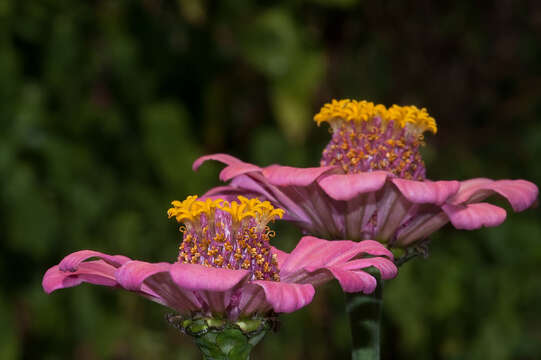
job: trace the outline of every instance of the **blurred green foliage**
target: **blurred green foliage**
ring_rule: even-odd
[[[434,2],[374,2],[347,0],[287,1],[132,1],[0,0],[0,280],[0,359],[197,359],[199,355],[191,340],[165,325],[164,308],[127,293],[87,285],[46,296],[39,285],[44,271],[72,251],[89,248],[150,261],[174,261],[179,238],[176,225],[165,217],[169,201],[200,193],[217,184],[218,165],[206,165],[196,174],[190,170],[194,158],[208,152],[228,152],[263,166],[275,162],[298,166],[315,166],[328,136],[327,130],[316,128],[310,118],[326,100],[344,97],[427,107],[439,124],[439,135],[429,138],[425,154],[429,176],[434,179],[479,177],[524,178],[541,184],[541,42],[540,3],[496,0],[483,6],[463,0],[438,5]],[[405,264],[398,278],[385,284],[384,356],[388,359],[538,359],[541,353],[540,211],[536,209],[513,215],[499,228],[462,233],[447,227],[434,236],[430,257]],[[340,291],[335,284],[324,286],[311,306],[283,318],[281,331],[268,336],[256,350],[256,359],[347,359],[350,339]],[[287,224],[278,224],[277,246],[290,250],[300,235]]]

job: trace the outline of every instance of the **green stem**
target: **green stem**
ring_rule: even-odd
[[[382,298],[382,290],[383,283],[378,280],[378,285],[374,293],[367,295],[360,293],[350,294],[346,294],[346,310],[348,314],[351,328],[353,349],[352,350],[352,360],[380,360],[380,342],[381,316],[383,303]]]

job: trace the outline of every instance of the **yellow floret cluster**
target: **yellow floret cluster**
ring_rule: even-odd
[[[333,100],[322,107],[319,113],[314,116],[314,120],[319,125],[323,122],[331,122],[336,119],[359,122],[368,121],[374,118],[379,117],[384,122],[394,121],[394,124],[403,128],[407,126],[417,128],[420,132],[429,131],[435,134],[437,130],[436,120],[428,114],[425,108],[420,109],[415,106],[405,106],[393,105],[387,109],[383,104],[375,104],[372,102],[344,99],[342,100]]]
[[[198,200],[198,196],[188,196],[183,202],[175,200],[171,204],[174,206],[167,211],[169,218],[175,217],[178,222],[193,221],[197,220],[203,213],[212,218],[216,209],[222,210],[231,214],[233,221],[240,222],[245,218],[250,217],[266,222],[276,219],[277,217],[282,218],[284,210],[278,208],[274,208],[269,201],[261,201],[256,198],[249,199],[242,196],[238,196],[238,201],[233,201],[229,202],[222,199],[212,199]]]

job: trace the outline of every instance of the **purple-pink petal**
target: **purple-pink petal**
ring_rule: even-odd
[[[91,258],[98,258],[115,267],[119,267],[126,262],[132,260],[126,256],[120,255],[110,255],[102,253],[97,251],[87,250],[81,250],[67,255],[60,263],[58,268],[62,271],[68,271],[72,272],[76,271],[81,263]]]
[[[471,230],[481,228],[482,226],[491,227],[498,226],[505,220],[506,216],[505,210],[497,206],[487,203],[473,203],[475,204],[457,205],[447,204],[442,206],[442,208],[449,218],[455,228],[460,229]]]
[[[430,203],[431,204],[442,205],[459,190],[460,184],[458,181],[422,181],[408,180],[399,178],[395,178],[391,180],[397,187],[403,196],[409,201],[416,204]]]
[[[234,270],[222,268],[205,267],[201,265],[195,264],[176,263],[171,266],[170,272],[173,280],[179,287],[184,289],[193,290],[216,291],[221,292],[228,291],[235,287],[247,279],[249,275],[249,271],[245,270]]]
[[[316,181],[322,175],[331,171],[335,171],[336,167],[332,166],[326,167],[304,168],[298,168],[286,166],[272,165],[263,169],[262,173],[268,182],[276,186],[307,186]]]
[[[258,286],[263,289],[267,302],[271,305],[274,311],[278,313],[289,313],[297,310],[305,306],[311,302],[315,293],[314,287],[310,284],[298,284],[292,283],[258,280],[251,283]]]
[[[361,194],[377,191],[383,187],[390,174],[383,171],[376,171],[372,172],[353,174],[333,174],[320,179],[318,182],[321,188],[332,198],[336,200],[350,200]]]
[[[51,267],[45,274],[42,281],[42,286],[45,292],[49,294],[56,290],[76,286],[84,282],[99,285],[113,287],[119,285],[118,284],[115,278],[115,267],[101,260],[85,262],[79,265],[76,270],[67,272],[66,271],[62,271],[58,265]]]

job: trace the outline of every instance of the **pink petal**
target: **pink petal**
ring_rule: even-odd
[[[365,269],[371,267],[375,267],[379,272],[382,279],[386,280],[394,278],[397,274],[398,270],[394,263],[386,258],[378,257],[371,258],[367,258],[352,260],[340,268],[346,270],[356,270]]]
[[[337,240],[329,241],[309,236],[304,236],[286,260],[280,269],[280,275],[287,277],[291,274],[308,267],[315,268],[329,266],[344,263],[358,255],[365,254],[376,256],[386,256],[390,259],[394,259],[392,253],[378,242],[371,240],[367,240],[360,242],[356,242],[345,240]]]
[[[237,292],[238,296],[240,296],[238,307],[239,313],[240,315],[251,316],[256,313],[262,314],[266,313],[272,309],[272,307],[267,300],[263,289],[259,286],[252,283],[248,282],[241,287]]]
[[[380,243],[376,241],[372,240],[365,240],[358,243],[357,247],[359,252],[368,254],[374,256],[383,256],[388,258],[392,261],[394,258],[392,252],[386,248]]]
[[[233,165],[241,163],[243,163],[241,160],[230,155],[221,153],[217,153],[215,154],[211,154],[199,157],[199,158],[195,160],[192,166],[192,170],[195,171],[205,162],[208,160],[213,160],[221,162],[227,165]]]
[[[207,267],[195,264],[174,263],[170,271],[173,281],[179,286],[184,289],[193,290],[216,291],[226,291],[230,290],[245,280],[249,276],[249,272],[245,270],[235,270],[219,268]]]
[[[372,293],[375,289],[377,285],[377,280],[371,275],[363,271],[349,271],[342,269],[339,267],[328,267],[327,270],[331,272],[334,278],[338,280],[342,288],[346,292],[351,293],[362,292],[366,294]]]
[[[390,174],[383,171],[375,171],[373,172],[366,172],[355,174],[338,174],[326,176],[318,181],[319,184],[324,191],[332,198],[336,200],[350,200],[352,199],[360,194],[377,191],[382,188]]]
[[[452,200],[453,205],[465,202],[469,203],[481,201],[493,194],[498,194],[508,200],[514,211],[518,212],[529,208],[537,198],[538,194],[538,189],[536,185],[526,180],[504,180],[494,181],[489,179],[480,178],[469,180],[462,182],[459,192]]]
[[[285,261],[289,256],[291,254],[288,254],[288,253],[271,246],[271,253],[277,255],[278,268],[280,269]]]
[[[108,286],[113,287],[118,285],[114,275],[116,268],[113,266],[101,260],[91,261],[80,264],[77,269],[71,272],[62,271],[58,265],[51,267],[45,274],[42,281],[42,286],[45,292],[49,294],[54,291],[59,289],[73,287],[85,282],[97,285]]]
[[[206,192],[205,194],[200,197],[200,201],[208,198],[211,199],[222,199],[228,201],[238,201],[238,195],[244,196],[250,198],[257,197],[260,195],[247,190],[242,188],[238,188],[233,186],[226,185],[222,186],[215,187]]]
[[[148,288],[154,295],[154,300],[183,313],[200,310],[203,307],[192,291],[187,291],[177,286],[171,277],[170,272],[173,265],[165,262],[159,263],[149,263],[141,261],[129,261],[116,271],[116,277],[121,286],[128,290],[138,292],[146,292]]]
[[[117,268],[126,262],[132,260],[127,257],[122,255],[114,255],[114,256],[95,251],[89,250],[81,250],[67,255],[60,263],[58,268],[62,271],[67,271],[72,272],[77,271],[80,264],[84,261],[95,257],[99,258],[103,260],[109,264]]]
[[[121,286],[127,290],[136,291],[140,290],[143,283],[147,278],[161,272],[168,272],[171,266],[171,264],[165,262],[159,263],[150,263],[142,261],[129,261],[117,270],[116,277]]]
[[[448,198],[454,195],[458,190],[461,184],[457,181],[418,181],[395,178],[390,180],[395,184],[405,198],[406,197],[412,203],[420,204],[427,203],[441,205],[446,202]]]
[[[225,154],[212,154],[210,155],[202,156],[195,161],[192,167],[194,171],[200,167],[202,163],[208,160],[215,160],[223,163],[228,165],[220,173],[220,178],[222,181],[226,181],[237,176],[250,172],[257,171],[262,171],[258,166],[252,164],[246,163],[232,156]]]
[[[329,241],[310,236],[303,236],[295,248],[290,254],[280,269],[280,275],[285,276],[309,266],[316,267],[326,265],[331,265],[337,263],[346,261],[358,254],[357,247],[357,243],[350,241]]]
[[[397,232],[396,240],[392,244],[399,247],[406,247],[412,243],[420,239],[424,239],[441,228],[450,221],[446,213],[445,212],[437,210],[431,213],[418,214],[412,218],[412,220],[404,227]]]
[[[315,290],[313,286],[309,284],[296,284],[292,283],[257,280],[250,283],[260,287],[263,289],[267,302],[271,305],[274,311],[278,313],[289,313],[297,310],[305,306],[311,302],[315,293]]]
[[[360,243],[355,247],[355,252],[337,261],[333,259],[326,259],[321,256],[318,251],[313,251],[310,255],[322,258],[322,260],[316,260],[308,259],[302,268],[298,268],[293,272],[288,272],[284,277],[285,281],[300,283],[309,283],[316,286],[326,282],[334,278],[338,280],[345,292],[361,292],[370,293],[375,289],[377,282],[373,276],[362,270],[373,266],[379,270],[382,279],[389,279],[395,277],[397,273],[397,269],[394,263],[385,257],[357,258],[358,255],[369,252],[377,254],[383,254],[387,255],[392,259],[392,254],[379,243],[371,240],[367,240]],[[347,241],[325,241],[331,244],[338,243],[348,244]],[[336,249],[329,249],[331,253]]]
[[[336,170],[336,166],[307,168],[298,168],[286,166],[272,165],[263,169],[263,174],[268,181],[270,183],[276,186],[307,186],[314,182],[322,175],[330,171]]]
[[[473,203],[475,204],[457,205],[445,204],[442,208],[449,218],[455,228],[460,229],[471,230],[481,228],[482,226],[491,227],[498,226],[505,220],[506,216],[505,210],[497,206],[487,203]]]

